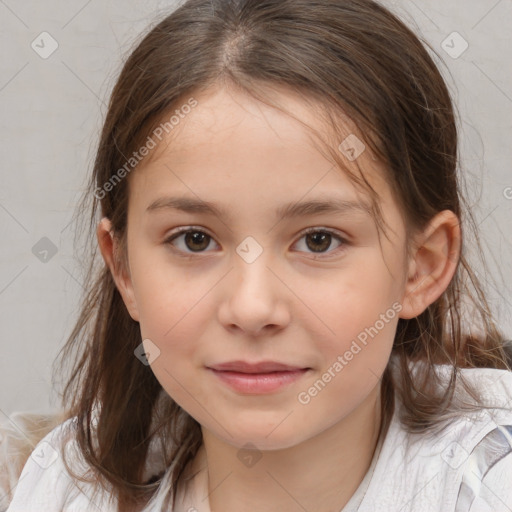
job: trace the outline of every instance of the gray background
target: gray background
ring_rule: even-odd
[[[74,255],[72,213],[92,166],[96,144],[109,95],[124,58],[142,31],[176,3],[171,1],[145,1],[53,0],[44,2],[0,0],[1,73],[0,77],[1,141],[0,231],[2,235],[0,278],[0,422],[14,411],[51,412],[59,406],[57,395],[51,389],[51,364],[72,328],[82,290],[81,271]],[[505,193],[512,184],[511,162],[512,102],[510,52],[512,45],[512,0],[465,0],[389,1],[381,2],[393,9],[441,55],[448,68],[443,71],[460,111],[462,136],[461,156],[474,214],[480,226],[494,281],[488,280],[492,306],[505,333],[512,338],[511,306],[511,249],[510,218],[512,211],[512,194]],[[58,42],[58,49],[44,60],[30,45],[40,43],[42,32],[48,32]],[[46,236],[55,247],[56,254],[48,253],[46,263],[35,256],[32,249]],[[462,41],[455,31],[470,45],[462,55],[454,58],[441,47],[443,40],[452,53],[460,51]],[[45,49],[50,47],[50,40],[45,38]]]

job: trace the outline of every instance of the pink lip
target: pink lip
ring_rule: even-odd
[[[269,393],[292,383],[296,381],[310,369],[308,368],[302,368],[269,361],[253,364],[242,361],[232,361],[234,362],[225,363],[208,367],[218,378],[235,390],[243,393],[252,394],[260,394]]]
[[[213,365],[209,367],[214,370],[239,372],[244,373],[264,373],[284,371],[292,371],[305,369],[302,367],[289,365],[273,361],[264,361],[257,363],[251,363],[244,361],[239,360]]]

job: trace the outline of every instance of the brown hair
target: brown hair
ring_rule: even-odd
[[[97,248],[95,237],[98,213],[109,218],[121,247],[118,264],[124,265],[129,187],[129,179],[112,179],[159,124],[193,96],[215,85],[233,86],[279,109],[264,92],[284,85],[318,107],[318,113],[331,126],[335,138],[324,146],[341,170],[346,167],[338,145],[343,139],[340,120],[345,115],[354,123],[361,138],[384,165],[409,230],[421,228],[439,211],[450,209],[471,228],[474,224],[469,213],[463,211],[457,170],[458,158],[457,131],[454,110],[445,82],[426,48],[414,33],[384,7],[370,0],[188,0],[149,31],[128,57],[112,93],[88,189],[77,210],[78,218],[92,205],[88,226],[92,243],[85,278],[88,288],[78,320],[62,352],[62,369],[69,358],[74,363],[62,396],[68,418],[76,417],[76,441],[87,463],[116,489],[120,511],[154,495],[163,475],[158,475],[151,484],[143,481],[143,471],[150,441],[159,432],[167,441],[163,463],[173,469],[171,481],[173,499],[179,477],[202,443],[200,425],[163,392],[150,367],[142,364],[133,354],[141,339],[139,324],[130,317],[106,264],[96,262]],[[415,319],[399,321],[393,349],[401,369],[401,380],[394,381],[389,365],[382,378],[383,432],[393,411],[395,389],[403,405],[402,423],[411,432],[437,428],[458,411],[453,398],[458,368],[483,367],[509,369],[503,347],[503,339],[493,322],[482,288],[465,258],[466,234],[464,230],[462,254],[454,278],[444,294]],[[435,380],[434,364],[450,364],[453,376],[442,394],[426,384]],[[471,305],[473,318],[479,318],[479,335],[466,333],[463,328],[463,302]],[[362,172],[350,176],[373,196],[375,221],[380,223],[378,194],[369,186]],[[425,361],[422,372],[413,380],[409,361]],[[93,441],[92,411],[98,403],[97,447]],[[157,403],[161,398],[164,404],[160,417]]]

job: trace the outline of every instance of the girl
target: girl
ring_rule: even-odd
[[[370,0],[188,0],[148,33],[128,59],[113,91],[90,183],[91,217],[103,263],[90,263],[90,288],[81,315],[61,355],[75,358],[63,398],[67,419],[40,441],[24,467],[8,511],[290,511],[412,511],[512,511],[512,376],[502,337],[492,319],[481,288],[465,257],[468,218],[462,210],[457,171],[457,132],[453,108],[446,85],[423,44],[387,9]]]

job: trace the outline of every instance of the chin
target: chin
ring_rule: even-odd
[[[239,449],[247,449],[249,444],[254,446],[259,450],[278,450],[290,448],[306,440],[307,436],[303,433],[299,432],[299,427],[290,424],[285,428],[277,422],[269,426],[268,421],[259,425],[253,423],[249,425],[231,424],[229,428],[230,435],[223,431],[222,432],[216,431],[215,435],[227,443]]]

